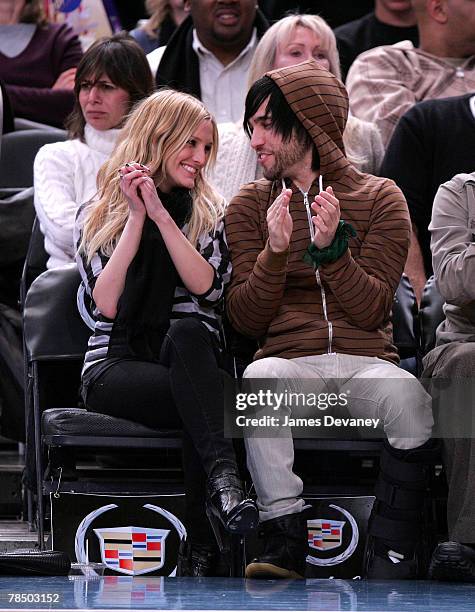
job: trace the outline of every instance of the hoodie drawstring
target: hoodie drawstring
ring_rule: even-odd
[[[328,316],[325,290],[322,284],[318,268],[315,271],[315,275],[318,286],[319,286],[322,298],[322,307],[325,321],[327,322],[329,339],[327,354],[332,354],[333,324],[328,318]],[[308,195],[308,191],[305,192],[299,188],[299,190],[303,196],[306,210],[309,229],[311,240],[313,243],[315,235],[315,228],[312,219],[312,215]],[[321,174],[319,177],[319,188],[321,192],[323,189],[323,178]]]

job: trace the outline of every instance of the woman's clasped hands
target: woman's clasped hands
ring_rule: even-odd
[[[146,166],[137,162],[129,162],[120,167],[119,172],[121,189],[127,200],[131,217],[143,219],[147,216],[158,225],[169,218],[169,214],[163,205],[158,194],[150,169]]]

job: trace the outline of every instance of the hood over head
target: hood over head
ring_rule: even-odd
[[[342,135],[347,123],[349,103],[347,91],[342,83],[331,73],[322,67],[314,60],[309,60],[300,64],[271,71],[266,74],[273,80],[283,93],[292,110],[310,135],[317,148],[320,158],[320,174],[332,174],[347,167],[351,164],[346,158]]]

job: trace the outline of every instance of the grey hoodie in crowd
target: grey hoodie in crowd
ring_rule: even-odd
[[[475,341],[475,172],[470,174],[459,174],[449,181],[440,186],[435,198],[430,226],[433,267],[437,286],[446,303],[444,307],[445,319],[437,330],[437,345],[455,341]]]

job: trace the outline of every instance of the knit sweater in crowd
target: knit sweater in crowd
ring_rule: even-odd
[[[399,43],[370,50],[360,55],[353,64],[348,74],[346,83],[351,103],[351,110],[354,115],[368,121],[374,122],[380,129],[384,145],[387,146],[399,118],[417,102],[430,99],[437,99],[475,92],[475,56],[459,59],[438,57],[414,47],[410,41],[404,41]]]
[[[45,236],[45,248],[50,257],[47,264],[48,268],[54,268],[73,261],[75,257],[75,249],[73,239],[73,231],[76,213],[80,205],[90,200],[96,193],[96,175],[101,166],[111,155],[119,132],[118,128],[100,132],[86,123],[84,141],[76,139],[45,145],[39,150],[34,163],[34,201],[42,232]]]
[[[348,98],[343,85],[331,74],[312,61],[268,73],[281,90],[318,149],[323,187],[331,186],[340,203],[341,218],[352,225],[358,236],[349,240],[349,247],[337,260],[320,266],[319,275],[326,299],[327,319],[324,312],[323,295],[312,265],[302,260],[311,239],[303,193],[288,179],[284,180],[292,192],[289,206],[293,227],[289,249],[281,253],[272,252],[268,243],[267,210],[282,190],[281,181],[259,180],[244,186],[228,207],[225,219],[233,272],[227,296],[227,312],[232,324],[244,335],[258,339],[260,346],[254,358],[272,356],[293,358],[334,352],[381,358],[398,363],[397,349],[393,346],[390,317],[393,300],[406,260],[410,236],[410,220],[404,196],[393,181],[361,173],[352,166],[345,156],[342,135],[347,120]],[[320,190],[316,179],[307,193],[311,203]]]
[[[82,56],[81,43],[73,31],[67,24],[50,24],[44,27],[37,27],[29,43],[19,55],[12,57],[0,52],[0,79],[4,81],[16,116],[63,128],[64,120],[73,109],[74,97],[72,90],[51,89],[62,72],[77,66]]]
[[[262,176],[259,170],[256,154],[250,145],[249,137],[245,133],[241,123],[227,122],[218,125],[219,139],[219,146],[215,165],[209,173],[209,178],[219,193],[229,202],[239,191],[243,185]]]

